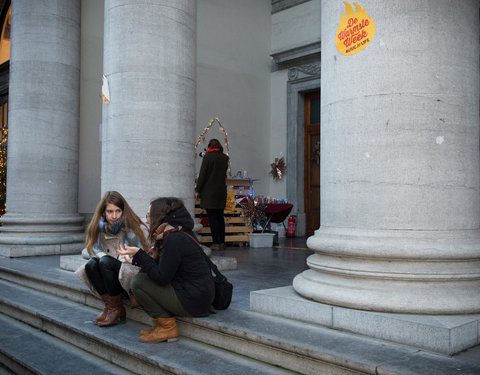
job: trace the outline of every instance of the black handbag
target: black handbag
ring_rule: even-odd
[[[233,286],[222,273],[218,270],[217,266],[213,263],[203,250],[203,248],[197,240],[189,234],[185,232],[183,232],[191,238],[199,247],[206,260],[214,274],[213,279],[215,287],[215,296],[212,305],[216,310],[224,310],[228,308],[231,302],[233,291]]]

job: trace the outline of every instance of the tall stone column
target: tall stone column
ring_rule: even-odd
[[[78,168],[79,89],[80,61],[80,0],[48,0],[44,1],[12,0],[10,79],[9,90],[9,122],[7,172],[7,212],[1,220],[0,235],[0,256],[21,256],[73,252],[81,249],[83,241],[83,218],[77,214]]]
[[[151,199],[160,196],[175,196],[183,199],[192,213],[194,202],[194,126],[196,106],[196,0],[145,0],[140,2],[131,0],[105,0],[104,73],[108,78],[111,97],[111,102],[103,106],[102,161],[102,191],[117,190],[123,194],[137,214],[144,215]]]
[[[306,244],[316,253],[308,258],[308,270],[296,276],[292,286],[301,295],[319,302],[365,310],[427,314],[459,314],[480,312],[480,254],[479,69],[478,2],[473,0],[460,2],[416,0],[394,1],[364,0],[361,5],[375,22],[376,30],[373,40],[364,50],[349,56],[341,55],[334,44],[341,13],[346,11],[342,2],[322,1],[321,166],[321,226]]]

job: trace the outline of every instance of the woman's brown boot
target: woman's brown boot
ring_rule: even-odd
[[[141,336],[146,335],[152,332],[153,332],[159,323],[158,321],[157,323],[157,319],[152,319],[153,323],[153,326],[151,328],[139,331]]]
[[[101,321],[105,320],[106,316],[107,316],[108,306],[108,301],[109,295],[106,293],[100,296],[102,300],[104,303],[104,308],[103,310],[93,321],[94,324],[98,324]]]
[[[155,324],[151,332],[140,336],[140,341],[143,342],[149,343],[166,341],[169,342],[173,342],[178,340],[179,333],[175,318],[156,318],[158,319],[153,319]]]
[[[126,319],[126,312],[123,305],[122,300],[123,296],[120,294],[116,296],[109,296],[109,302],[106,319],[97,323],[100,326],[109,326],[117,324],[119,322],[124,322]]]
[[[141,306],[136,298],[133,294],[129,294],[130,305],[132,309],[134,308],[141,307]]]

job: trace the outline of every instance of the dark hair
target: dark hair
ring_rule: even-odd
[[[208,144],[208,148],[216,148],[220,149],[220,152],[223,152],[223,148],[221,144],[217,139],[214,138],[210,140]]]
[[[149,212],[150,221],[149,238],[155,241],[153,237],[154,233],[158,227],[162,224],[167,216],[171,213],[185,206],[181,199],[174,197],[160,197],[155,199],[150,202],[150,214]]]

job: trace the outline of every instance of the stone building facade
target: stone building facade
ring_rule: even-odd
[[[255,193],[291,200],[298,220],[298,235],[309,234],[308,247],[316,252],[308,260],[308,270],[294,278],[293,289],[308,300],[355,309],[422,314],[465,314],[480,313],[479,24],[478,0],[397,1],[365,0],[360,4],[375,23],[375,34],[367,47],[351,55],[341,54],[335,43],[338,27],[347,10],[344,1],[302,0],[140,0],[50,0],[44,1],[12,0],[8,100],[9,116],[7,204],[0,231],[0,255],[13,256],[71,252],[82,248],[82,226],[104,190],[120,190],[141,217],[152,197],[177,194],[193,210],[193,183],[200,161],[195,156],[194,142],[211,118],[219,117],[228,131],[233,171],[244,170],[256,180]],[[273,181],[268,172],[273,158],[284,156],[288,172],[280,182]],[[111,100],[107,105],[100,100],[102,74],[108,78]]]
[[[193,182],[201,162],[194,144],[211,119],[218,118],[227,131],[233,175],[244,170],[255,180],[255,194],[286,199],[294,203],[298,235],[305,235],[304,173],[304,93],[318,93],[316,105],[312,110],[319,119],[320,61],[320,1],[250,1],[240,4],[234,1],[179,1],[177,5],[155,1],[136,2],[124,1],[65,1],[34,3],[27,1],[4,1],[3,8],[11,21],[11,59],[4,65],[10,79],[8,176],[6,213],[2,219],[2,253],[14,256],[71,252],[81,246],[83,225],[87,222],[103,191],[115,189],[121,192],[142,217],[151,198],[161,195],[178,195],[193,210]],[[288,175],[280,181],[274,181],[269,174],[271,164],[275,157],[285,157]],[[108,78],[111,100],[107,105],[100,98],[103,74]],[[214,127],[207,135],[225,141],[223,133]],[[319,217],[318,210],[309,216]]]

